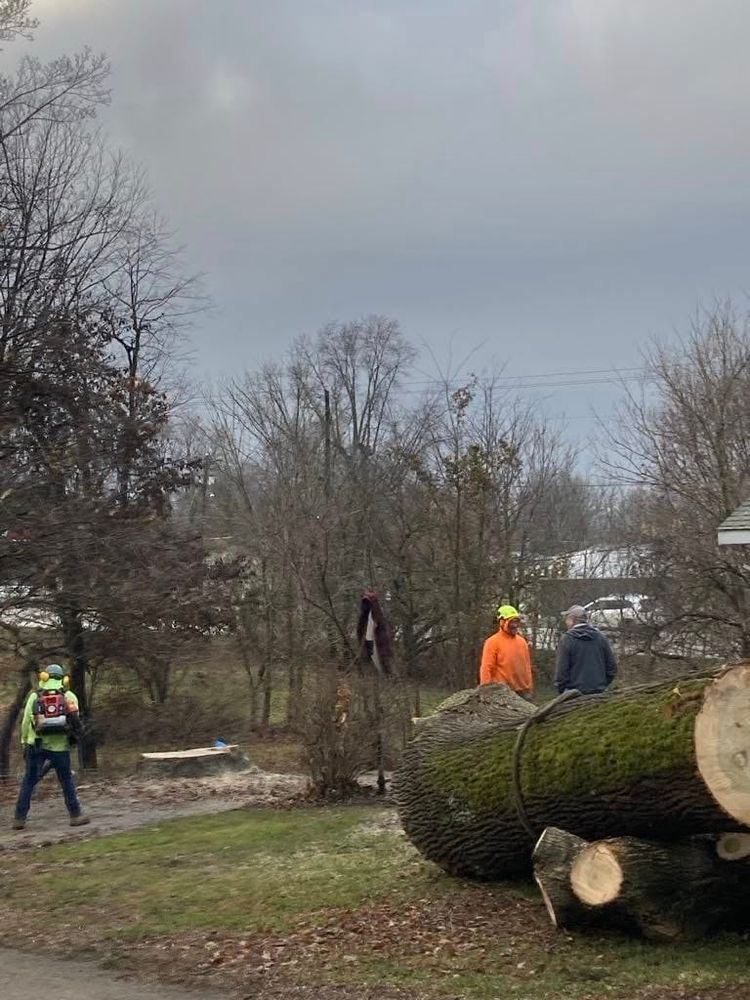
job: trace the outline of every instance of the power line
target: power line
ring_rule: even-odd
[[[609,374],[589,372],[581,372],[579,378],[565,378],[562,373],[558,376],[553,373],[536,376],[514,376],[502,379],[490,377],[480,378],[473,382],[469,379],[456,379],[447,381],[439,379],[407,380],[398,384],[399,389],[408,394],[413,394],[430,387],[451,391],[466,388],[470,390],[473,385],[480,389],[496,388],[501,389],[555,391],[553,390],[584,388],[598,385],[638,383],[645,383],[656,378],[653,374],[635,369],[640,374],[625,374],[618,372]]]
[[[575,485],[582,488],[593,489],[624,488],[622,487],[633,488],[649,488],[651,484],[643,483],[627,483],[616,481],[595,483],[581,482],[576,482]]]
[[[561,413],[557,417],[564,421],[597,421],[605,424],[618,422],[615,416],[602,416],[596,413],[584,414],[569,414]]]
[[[538,389],[548,391],[559,389],[580,388],[599,385],[618,385],[630,383],[644,383],[652,380],[653,376],[627,376],[619,378],[596,378],[550,382],[517,380],[512,382],[476,382],[476,387],[480,389],[496,388],[510,390]],[[410,394],[422,391],[430,386],[452,391],[464,388],[471,389],[472,385],[465,382],[451,382],[447,383],[437,380],[430,383],[426,382],[410,387],[410,383],[402,383],[398,387]]]
[[[652,378],[653,376],[649,369],[642,367],[625,367],[582,370],[580,369],[573,370],[494,376],[478,376],[479,385],[483,382],[500,385],[521,382],[542,382],[547,379],[564,379],[563,384],[578,383],[582,380],[586,381],[591,378],[603,381],[616,380],[623,377],[629,379]],[[470,383],[474,375],[470,374],[463,378],[456,377],[448,380],[433,377],[421,379],[409,379],[399,383],[403,386],[436,385],[461,387]]]

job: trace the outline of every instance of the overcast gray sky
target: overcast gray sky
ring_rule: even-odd
[[[428,342],[441,360],[483,344],[474,364],[497,357],[521,373],[637,365],[637,346],[650,335],[684,327],[697,303],[730,293],[745,301],[750,223],[750,2],[732,0],[37,0],[37,53],[44,56],[88,44],[108,51],[114,64],[114,102],[105,119],[114,139],[147,167],[158,203],[188,245],[192,266],[205,272],[219,312],[201,322],[194,335],[197,358],[207,373],[218,375],[277,356],[300,331],[378,311],[398,318],[409,338]],[[575,416],[588,411],[580,390],[557,393],[552,407]]]

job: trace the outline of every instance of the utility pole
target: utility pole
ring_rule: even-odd
[[[203,461],[203,472],[201,486],[201,533],[203,532],[207,510],[208,491],[209,483],[209,478],[210,456],[205,454]]]
[[[331,416],[330,393],[327,387],[324,392],[324,488],[326,501],[330,501],[331,491]]]

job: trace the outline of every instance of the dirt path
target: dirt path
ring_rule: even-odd
[[[14,801],[13,790],[9,789],[0,810],[0,850],[11,850],[26,847],[44,846],[69,840],[80,840],[122,832],[174,818],[214,814],[238,808],[276,806],[288,801],[305,789],[305,779],[301,776],[261,772],[209,778],[156,781],[130,779],[116,783],[81,784],[78,791],[85,810],[91,818],[91,825],[71,829],[60,793],[53,779],[48,778],[40,796],[35,797],[25,832],[16,832],[11,829]]]
[[[233,799],[214,799],[208,802],[193,802],[162,807],[143,803],[137,800],[125,800],[111,796],[99,795],[95,805],[87,810],[92,821],[89,827],[75,828],[70,827],[62,800],[49,800],[35,804],[24,832],[18,832],[10,830],[13,814],[11,807],[3,810],[0,831],[0,849],[12,849],[20,847],[44,846],[69,840],[77,840],[127,831],[141,826],[157,824],[161,821],[186,816],[213,814],[237,808],[242,804]]]
[[[29,1000],[29,996],[54,998],[54,1000],[199,1000],[226,1000],[226,995],[202,990],[198,993],[172,989],[161,985],[147,986],[116,979],[106,973],[87,963],[60,960],[36,953],[31,955],[0,948],[0,996],[5,1000]]]

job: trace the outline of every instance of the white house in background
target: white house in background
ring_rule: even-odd
[[[547,559],[540,569],[540,578],[536,584],[538,605],[544,620],[552,622],[556,630],[563,611],[575,603],[586,607],[593,622],[601,627],[622,630],[641,620],[648,613],[649,595],[654,589],[653,553],[649,547],[641,545],[616,547],[597,546],[556,555]]]
[[[718,526],[718,545],[750,545],[750,499],[741,505],[723,522]]]
[[[637,580],[643,576],[643,566],[650,555],[650,549],[645,546],[617,547],[606,547],[600,546],[580,550],[555,557],[560,564],[559,578],[573,580],[610,580],[614,581]]]

